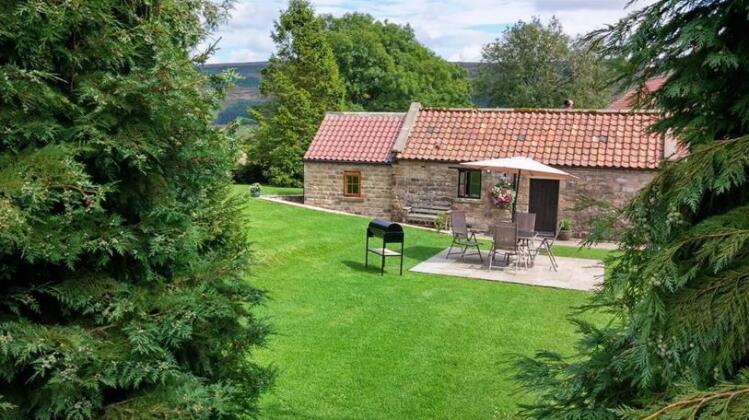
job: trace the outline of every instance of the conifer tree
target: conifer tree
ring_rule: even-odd
[[[190,54],[225,13],[226,4],[205,0],[118,0],[72,1],[21,0],[0,2],[0,418],[228,418],[255,414],[258,395],[270,382],[269,370],[252,362],[249,351],[263,342],[268,328],[251,311],[263,296],[243,280],[247,257],[242,211],[236,196],[230,194],[230,175],[238,149],[231,136],[211,126],[212,113],[220,103],[228,78],[200,74]]]
[[[272,103],[262,109],[251,109],[251,114],[258,124],[258,129],[253,139],[252,158],[265,168],[265,175],[276,185],[294,186],[301,185],[303,174],[302,158],[326,111],[337,111],[343,108],[345,91],[332,50],[325,35],[322,20],[317,16],[307,0],[291,0],[287,9],[281,15],[275,25],[272,37],[278,50],[270,59],[268,66],[263,69],[260,89],[262,94],[271,98]]]
[[[655,179],[619,215],[630,223],[623,236],[622,252],[589,309],[603,310],[613,315],[612,322],[602,328],[577,320],[582,335],[579,355],[569,359],[553,353],[539,353],[536,358],[521,360],[518,377],[530,388],[541,393],[538,403],[526,409],[537,418],[603,418],[636,417],[652,419],[702,418],[749,418],[749,81],[749,1],[719,1],[659,0],[589,38],[628,65],[621,78],[643,87],[646,80],[663,74],[669,78],[660,90],[643,97],[641,103],[661,110],[664,116],[655,129],[667,135],[676,135],[690,151],[689,157],[664,163]]]

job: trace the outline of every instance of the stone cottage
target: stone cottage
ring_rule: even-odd
[[[621,204],[651,180],[659,163],[677,153],[674,140],[651,132],[647,129],[660,118],[657,112],[639,111],[556,109],[451,109],[423,108],[415,102],[406,113],[327,113],[304,158],[304,198],[305,204],[398,221],[430,221],[436,212],[422,209],[465,210],[469,225],[480,230],[488,230],[493,223],[511,219],[510,210],[496,208],[491,202],[488,191],[500,180],[501,174],[460,168],[457,164],[463,162],[517,156],[525,156],[575,175],[576,179],[562,181],[523,176],[519,179],[517,211],[537,213],[536,230],[553,231],[561,219],[570,219],[577,233],[586,232],[591,214],[571,210],[578,198],[584,196]]]

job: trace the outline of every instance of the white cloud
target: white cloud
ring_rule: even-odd
[[[545,20],[554,15],[558,17],[567,33],[574,36],[580,35],[614,22],[628,13],[624,8],[628,0],[362,0],[311,0],[318,13],[328,13],[339,16],[347,12],[369,13],[376,18],[402,24],[410,24],[421,42],[444,58],[456,61],[476,61],[480,59],[482,46],[500,36],[502,25],[510,24],[520,20],[529,20],[536,15]],[[218,44],[219,50],[210,62],[265,61],[274,49],[270,36],[274,20],[286,6],[286,0],[238,0],[229,21],[220,28],[214,39],[222,38]],[[635,9],[652,0],[644,0],[634,4]]]
[[[614,11],[623,9],[627,4],[629,0],[536,0],[535,5],[537,9],[546,11],[581,10],[605,10]]]
[[[268,57],[261,52],[254,50],[246,48],[240,48],[238,49],[228,50],[223,55],[227,59],[223,62],[238,63],[244,62],[265,61]]]

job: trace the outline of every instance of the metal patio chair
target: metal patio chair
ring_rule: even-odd
[[[466,255],[466,251],[470,248],[475,248],[482,263],[483,259],[480,249],[478,240],[476,239],[475,232],[467,230],[466,217],[465,212],[457,211],[450,212],[449,220],[453,236],[453,240],[448,251],[447,258],[453,254],[452,250],[454,246],[461,247],[463,248],[460,254],[461,259]]]
[[[515,213],[515,220],[518,226],[518,231],[523,232],[535,232],[535,228],[536,214],[534,213]]]
[[[526,266],[529,264],[533,266],[538,250],[535,241],[538,235],[535,229],[536,213],[515,213],[515,220],[518,226],[518,240],[519,244],[523,249],[523,255],[530,261],[526,261]]]
[[[505,265],[510,266],[510,257],[513,256],[519,257],[521,250],[518,244],[518,225],[515,223],[501,223],[493,227],[493,241],[489,256],[489,271],[493,267],[496,256],[499,253],[504,253]],[[517,263],[517,257],[516,260],[512,267],[516,267]],[[527,269],[527,259],[524,258],[525,263]]]
[[[535,252],[538,253],[539,249],[544,249],[548,256],[552,265],[553,270],[558,272],[558,263],[552,251],[552,247],[554,243],[557,239],[561,230],[558,226],[553,237],[549,236],[550,237],[544,237],[541,243]]]

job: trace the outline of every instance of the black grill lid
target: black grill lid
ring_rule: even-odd
[[[372,231],[380,231],[390,233],[399,232],[397,233],[404,232],[400,224],[389,221],[378,219],[373,219],[369,224],[368,229]]]

